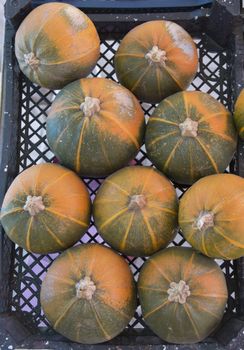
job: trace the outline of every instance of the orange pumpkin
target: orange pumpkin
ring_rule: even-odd
[[[244,256],[244,179],[235,175],[229,174],[219,174],[205,177],[194,184],[184,195],[180,201],[179,212],[179,224],[183,232],[184,237],[193,247],[209,257],[227,259],[227,260],[234,259]]]
[[[82,180],[73,172],[58,165],[50,164],[42,164],[30,167],[17,176],[9,188],[6,194],[2,205],[1,214],[1,222],[9,238],[28,251],[45,254],[66,249],[78,241],[89,226],[91,206],[88,192]]]
[[[198,60],[196,47],[191,37],[184,29],[174,22],[158,20],[159,21],[150,21],[142,24],[132,29],[123,39],[115,56],[115,70],[120,83],[129,89],[141,100],[146,102],[155,103],[159,102],[164,98],[178,91],[186,89],[191,82],[195,75],[197,70]]]
[[[242,89],[242,90],[236,101],[234,108],[234,119],[237,130],[240,137],[240,138],[244,140],[244,89]]]
[[[173,239],[175,235],[177,226],[178,203],[175,189],[166,177],[152,167],[134,166],[130,166],[122,169],[113,174],[104,181],[98,192],[94,202],[94,217],[95,223],[101,235],[111,246],[127,255],[140,256],[145,256],[150,255],[162,248],[166,247]]]
[[[136,294],[133,276],[126,262],[118,255],[108,248],[95,244],[85,244],[67,250],[58,257],[49,269],[41,287],[41,304],[44,310],[46,316],[55,330],[73,341],[88,344],[93,344],[108,341],[117,335],[123,330],[134,315],[136,304]]]
[[[142,313],[146,323],[159,337],[168,342],[183,344],[187,344],[199,342],[205,338],[216,329],[223,316],[228,295],[226,283],[224,275],[220,268],[213,260],[202,255],[189,248],[181,247],[170,247],[155,254],[147,260],[142,269],[139,276],[138,285],[139,297],[142,309]]]
[[[100,41],[95,27],[91,20],[82,12],[78,9],[68,4],[55,2],[51,2],[40,6],[33,10],[24,20],[17,31],[15,39],[15,52],[20,68],[27,77],[33,82],[50,89],[60,89],[68,83],[77,79],[87,76],[93,69],[99,57]]]
[[[103,177],[128,164],[138,152],[143,140],[145,126],[144,115],[140,104],[131,92],[111,80],[102,78],[90,78],[76,81],[66,86],[57,96],[53,103],[47,119],[47,137],[50,147],[63,165],[76,171],[79,175],[89,177]]]

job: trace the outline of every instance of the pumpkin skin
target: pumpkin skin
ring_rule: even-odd
[[[120,333],[127,325],[133,316],[136,308],[136,297],[135,286],[132,274],[126,262],[118,255],[110,249],[97,244],[86,244],[77,246],[67,250],[58,257],[49,269],[41,287],[41,304],[46,316],[55,330],[73,341],[88,344],[94,344],[104,342],[111,339]],[[88,286],[84,284],[84,278],[90,279]],[[79,282],[83,280],[83,284],[79,295]]]
[[[185,91],[173,95],[167,98],[160,103],[149,120],[146,131],[145,143],[149,159],[153,162],[156,167],[174,181],[181,184],[190,185],[202,177],[215,173],[224,172],[231,160],[236,149],[237,137],[232,116],[222,104],[206,93],[195,91]]]
[[[136,166],[132,166],[121,169],[107,178],[100,187],[94,202],[93,211],[95,223],[101,236],[115,249],[127,255],[134,256],[145,256],[150,255],[162,248],[166,247],[169,243],[175,237],[177,225],[178,202],[175,189],[165,176],[151,167]]]
[[[100,45],[100,40],[93,22],[82,12],[69,4],[55,2],[41,5],[35,9],[24,19],[16,33],[15,42],[15,53],[21,70],[31,81],[41,86],[51,89],[60,89],[70,82],[88,75],[94,67],[99,57]]]
[[[209,257],[229,260],[238,258],[244,255],[244,218],[243,214],[244,210],[244,181],[241,177],[231,174],[220,174],[208,176],[195,183],[184,195],[180,201],[179,212],[179,224],[183,232],[184,237],[193,247]]]
[[[79,175],[89,177],[103,177],[126,165],[137,153],[143,141],[145,124],[144,115],[140,105],[136,98],[126,89],[111,80],[102,78],[89,78],[79,80],[68,85],[59,93],[53,103],[47,119],[47,139],[52,150],[59,159],[63,165],[76,171]],[[94,105],[89,105],[90,101]]]
[[[119,82],[133,92],[140,100],[151,103],[158,103],[164,98],[179,91],[186,89],[193,79],[196,73],[198,64],[198,58],[195,44],[190,36],[184,29],[174,22],[158,20],[160,21],[150,21],[139,25],[131,30],[123,39],[120,44],[119,48],[115,55],[115,69]]]
[[[80,239],[88,227],[90,222],[91,206],[88,192],[84,184],[78,176],[73,172],[58,165],[52,164],[41,164],[30,167],[17,176],[9,188],[4,199],[1,210],[1,222],[4,229],[9,238],[27,251],[44,254],[60,251],[70,247]]]
[[[219,267],[213,260],[202,255],[189,248],[183,247],[170,247],[155,254],[147,260],[142,269],[139,276],[138,287],[139,297],[142,308],[142,314],[147,325],[161,338],[166,341],[171,343],[186,344],[196,343],[206,338],[209,334],[213,332],[221,320],[224,312],[228,294],[224,275]],[[173,296],[173,292],[179,285],[180,281],[184,281],[180,294]]]
[[[234,119],[236,127],[236,128],[241,139],[244,140],[244,90],[243,88],[237,99],[235,104],[234,111]]]

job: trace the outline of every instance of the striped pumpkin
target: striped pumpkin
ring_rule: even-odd
[[[97,244],[86,244],[77,246],[67,250],[58,257],[49,269],[42,285],[41,292],[41,304],[46,316],[55,330],[73,341],[88,344],[94,344],[108,341],[123,331],[134,314],[136,305],[136,296],[135,287],[132,274],[126,262],[118,255],[110,249]]]
[[[50,164],[43,164],[30,167],[17,176],[9,188],[6,194],[2,205],[1,214],[1,222],[6,232],[10,239],[26,250],[31,252],[45,254],[66,249],[78,241],[89,226],[90,218],[90,201],[88,192],[84,184],[75,173],[58,165]]]
[[[103,177],[126,165],[137,153],[143,141],[144,131],[145,126],[144,115],[139,103],[133,95],[128,90],[109,79],[99,78],[80,79],[68,85],[60,92],[53,103],[48,116],[47,125],[47,138],[51,148],[62,164],[74,170],[81,176],[94,177]]]
[[[94,215],[95,223],[101,236],[114,248],[127,255],[138,256],[145,256],[150,255],[162,248],[166,247],[170,241],[172,241],[175,235],[177,226],[177,220],[178,204],[175,190],[171,183],[160,173],[156,170],[150,167],[136,166],[130,166],[122,169],[113,174],[104,181],[97,194],[94,204]]]
[[[193,247],[209,257],[218,258],[229,260],[235,259],[244,256],[244,179],[232,174],[219,174],[209,176],[202,179],[195,183],[184,195],[180,201],[179,214],[179,224],[183,232],[184,237]]]
[[[92,21],[82,12],[78,9],[68,4],[55,2],[40,5],[35,9],[24,19],[16,33],[15,42],[15,52],[20,68],[27,77],[33,82],[50,89],[59,89],[70,82],[88,75],[94,67],[99,57],[100,43],[99,37]]]
[[[202,340],[215,330],[222,318],[224,312],[228,294],[224,275],[218,265],[212,260],[196,252],[190,248],[180,247],[172,247],[161,251],[150,257],[144,265],[140,273],[138,284],[139,297],[142,308],[142,313],[146,323],[159,337],[166,341],[171,343],[186,344],[196,343]]]
[[[173,95],[167,98],[160,103],[149,120],[146,131],[146,147],[149,157],[156,167],[177,183],[186,184],[191,184],[200,178],[210,174],[223,172],[229,164],[234,154],[236,147],[237,137],[232,116],[225,108],[222,104],[206,93],[195,91],[194,92],[184,91]]]
[[[238,97],[234,107],[234,119],[237,130],[240,137],[240,138],[244,140],[244,89],[242,89],[242,90]]]
[[[191,37],[184,29],[174,22],[158,20],[159,21],[150,21],[137,26],[128,33],[123,39],[115,56],[115,70],[120,83],[129,89],[141,100],[146,102],[155,103],[159,102],[164,98],[178,91],[186,89],[191,82],[195,75],[197,70],[198,60],[196,47]]]

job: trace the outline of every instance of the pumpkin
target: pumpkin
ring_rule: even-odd
[[[69,4],[54,2],[41,5],[35,9],[24,19],[16,33],[15,42],[15,53],[21,70],[31,81],[49,89],[59,89],[70,82],[88,75],[94,67],[99,57],[100,45],[100,41],[95,27],[91,20],[82,12]]]
[[[110,340],[123,331],[134,314],[136,306],[136,295],[134,282],[132,274],[125,260],[110,249],[97,244],[86,244],[77,246],[67,250],[58,257],[49,269],[41,287],[41,304],[46,316],[55,330],[73,341],[88,344],[92,344],[104,342]]]
[[[152,167],[136,166],[132,166],[121,169],[107,178],[100,187],[94,202],[94,220],[99,232],[106,242],[110,244],[115,249],[127,255],[134,256],[145,256],[150,255],[162,248],[166,247],[170,241],[172,241],[176,233],[177,223],[178,203],[175,190],[173,186],[165,176]]]
[[[193,79],[197,71],[198,61],[196,46],[189,34],[184,29],[174,22],[158,20],[144,23],[132,29],[123,39],[115,55],[115,69],[119,82],[132,91],[140,100],[151,103],[158,103],[164,98],[179,91],[186,89]]]
[[[88,78],[79,80],[68,85],[59,93],[53,103],[47,119],[47,139],[52,150],[59,159],[63,165],[76,171],[79,175],[89,177],[103,177],[126,165],[137,153],[143,141],[145,123],[143,112],[138,101],[128,90],[109,79],[99,78]]]
[[[182,247],[170,247],[155,254],[147,260],[142,269],[139,276],[138,287],[139,297],[145,322],[151,329],[155,333],[164,340],[171,343],[186,344],[196,343],[202,340],[215,330],[222,318],[224,312],[228,294],[224,275],[215,261],[196,252],[190,248]]]
[[[1,222],[6,233],[10,239],[26,250],[31,252],[45,254],[66,249],[78,241],[89,226],[91,206],[88,192],[84,184],[75,173],[59,165],[51,164],[41,164],[30,167],[17,176],[9,188],[6,194],[2,205],[1,214]]]
[[[243,88],[237,99],[235,104],[234,111],[234,119],[237,130],[240,137],[240,138],[244,140],[244,90]]]
[[[237,138],[232,116],[225,108],[222,104],[206,93],[195,91],[187,91],[177,93],[167,98],[160,103],[149,120],[146,131],[146,147],[149,158],[156,167],[177,183],[189,185],[200,178],[211,174],[223,172],[229,164],[234,154],[236,148]]]
[[[229,260],[238,258],[244,255],[244,185],[244,181],[241,177],[231,174],[219,174],[209,176],[202,179],[195,183],[184,195],[180,201],[179,212],[179,224],[183,232],[184,237],[193,247],[209,257],[218,258]]]

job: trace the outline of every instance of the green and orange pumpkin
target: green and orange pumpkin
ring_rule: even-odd
[[[94,177],[103,177],[126,165],[137,153],[143,141],[145,124],[143,112],[139,103],[130,91],[109,79],[99,78],[88,78],[79,80],[68,85],[59,93],[53,103],[47,119],[47,138],[51,148],[62,164],[74,170],[81,176]]]
[[[41,164],[30,167],[17,176],[9,188],[4,199],[1,210],[1,222],[6,233],[10,239],[26,250],[31,252],[45,254],[58,251],[63,250],[71,246],[79,240],[89,226],[91,207],[89,195],[85,185],[75,173],[58,165],[52,164]]]
[[[195,91],[183,91],[175,94],[163,100],[158,106],[149,120],[146,131],[146,140],[145,142],[148,156],[155,166],[175,182],[182,184],[190,185],[200,178],[211,174],[224,172],[231,160],[236,149],[237,140],[237,136],[232,116],[222,104],[206,93]]]
[[[97,244],[81,245],[68,249],[57,258],[49,269],[42,285],[41,292],[41,304],[47,318],[55,330],[73,341],[88,344],[92,344],[104,342],[110,340],[123,331],[133,316],[136,308],[136,297],[135,286],[132,274],[125,260],[110,249]]]
[[[214,331],[223,317],[228,294],[224,275],[220,268],[213,260],[198,253],[190,248],[182,247],[172,247],[161,251],[150,257],[144,265],[140,273],[138,284],[139,297],[145,322],[159,337],[166,341],[171,343],[186,344],[196,343],[201,341]]]
[[[244,90],[243,88],[237,99],[234,108],[234,119],[237,130],[240,137],[240,138],[244,140]]]
[[[152,167],[134,166],[121,169],[107,178],[100,187],[94,202],[94,220],[100,234],[113,248],[127,255],[136,256],[145,256],[150,255],[162,248],[166,247],[169,243],[175,237],[177,225],[178,202],[175,189],[166,177]]]
[[[197,182],[185,193],[180,201],[179,212],[179,224],[183,232],[184,237],[193,247],[209,257],[216,258],[220,258],[228,260],[239,258],[244,255],[244,179],[238,176],[231,174],[219,174],[205,177]]]
[[[189,34],[184,29],[174,22],[168,21],[159,20],[155,21],[150,21],[137,26],[130,31],[122,40],[118,50],[115,55],[115,70],[120,83],[129,89],[142,101],[153,103],[158,103],[164,98],[179,91],[186,89],[193,79],[197,71],[198,61],[196,46]]]
[[[91,20],[80,10],[68,4],[56,2],[52,2],[40,6],[35,9],[24,19],[16,33],[15,42],[15,52],[20,68],[27,77],[33,82],[43,87],[54,89],[60,89],[70,82],[88,75],[94,67],[99,57],[100,45],[100,41],[95,27]]]

